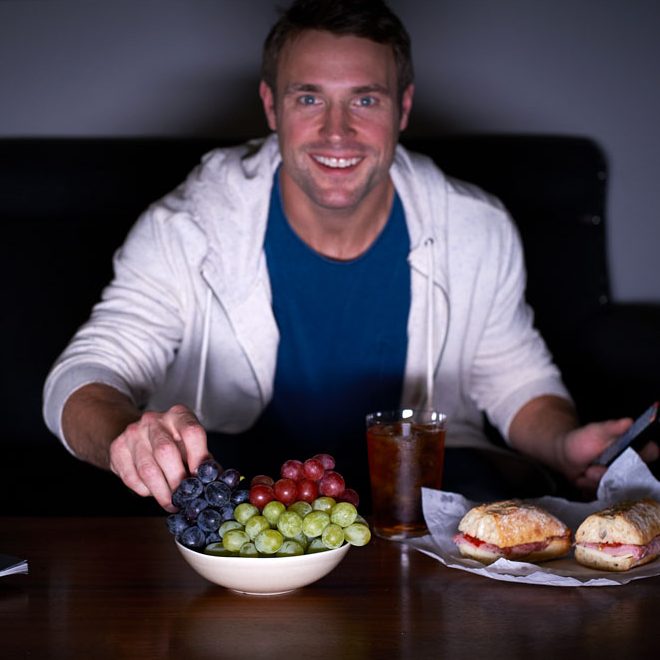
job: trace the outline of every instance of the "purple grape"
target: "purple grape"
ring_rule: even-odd
[[[197,524],[205,533],[217,532],[220,525],[223,522],[221,514],[218,510],[210,507],[208,507],[200,512],[197,518]]]
[[[220,474],[218,480],[228,485],[231,490],[234,490],[238,485],[240,481],[240,473],[237,469],[229,468]]]
[[[235,506],[241,503],[249,501],[249,489],[240,489],[238,490],[234,490],[231,496],[231,503]]]
[[[206,543],[206,535],[197,525],[186,528],[177,538],[177,540],[183,545],[191,549],[199,550],[205,547]]]
[[[227,484],[219,481],[215,481],[207,484],[204,490],[206,499],[209,504],[215,508],[219,508],[230,502],[231,494],[231,489]]]
[[[171,501],[173,505],[179,509],[185,508],[185,501],[180,490],[176,489],[172,495]]]
[[[220,517],[221,515],[222,522],[233,519],[235,506],[232,502],[223,506],[219,509]]]
[[[202,495],[204,488],[203,483],[198,478],[190,477],[183,480],[179,485],[175,491],[176,496],[180,499],[181,502],[187,502]]]
[[[190,526],[189,521],[183,513],[176,513],[168,516],[166,521],[170,533],[176,536],[180,535],[186,528]]]
[[[195,521],[203,510],[209,506],[209,502],[204,498],[198,497],[186,503],[185,510],[185,515],[189,521]]]
[[[197,478],[204,484],[210,483],[216,480],[221,473],[221,466],[213,459],[207,459],[200,464],[197,473]]]

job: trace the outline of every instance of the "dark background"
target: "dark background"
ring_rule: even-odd
[[[609,278],[600,302],[654,303],[660,302],[660,268],[656,255],[660,239],[660,188],[655,184],[660,165],[660,86],[658,80],[660,5],[653,1],[570,0],[459,0],[404,2],[392,1],[412,34],[417,76],[417,97],[408,134],[414,138],[481,133],[524,133],[580,135],[597,141],[608,166],[601,255]],[[257,95],[260,44],[276,15],[277,0],[1,0],[0,5],[0,138],[100,138],[173,137],[233,140],[266,132]],[[5,452],[0,459],[0,512],[33,508],[52,513],[69,510],[93,512],[111,500],[118,510],[159,512],[152,505],[126,492],[113,475],[90,469],[81,472],[42,424],[39,410],[41,377],[89,309],[85,301],[97,299],[99,282],[110,276],[109,254],[120,242],[134,214],[113,220],[131,200],[109,195],[117,161],[104,185],[103,159],[93,158],[95,171],[74,170],[67,180],[64,154],[50,148],[48,157],[28,159],[15,179],[3,178],[2,191],[18,213],[29,206],[40,218],[3,229],[2,311],[4,366],[1,392],[26,392],[25,396],[6,398]],[[594,368],[592,378],[607,386],[610,407],[617,415],[643,412],[638,392],[649,390],[649,401],[660,394],[645,385],[656,383],[660,369],[655,352],[657,311],[650,305],[642,337],[629,334],[629,322],[618,315],[586,342]],[[141,195],[134,211],[178,182],[194,156],[190,150],[170,179],[141,171],[136,160],[128,165],[127,178]],[[648,368],[636,366],[635,383],[628,376],[632,352],[637,357],[649,348]],[[17,157],[3,146],[0,155],[7,172],[17,172]],[[92,218],[84,211],[105,194],[102,216]],[[56,270],[36,273],[30,264],[47,263]],[[68,310],[59,320],[47,311],[57,307]],[[37,191],[29,186],[31,174],[45,186]],[[48,213],[62,200],[66,214]],[[103,245],[102,264],[96,251],[85,247]],[[600,267],[590,270],[592,278],[600,277]],[[633,391],[635,406],[627,405]]]
[[[660,61],[660,4],[655,0],[392,0],[412,36],[417,76],[417,93],[410,133],[425,135],[474,132],[523,132],[585,135],[599,142],[610,162],[608,252],[611,263],[612,293],[616,300],[660,302],[660,268],[656,254],[660,241],[660,187],[656,182],[660,168],[660,87],[657,68]],[[266,131],[257,95],[260,46],[283,0],[4,0],[0,1],[0,136],[219,136],[252,135]]]

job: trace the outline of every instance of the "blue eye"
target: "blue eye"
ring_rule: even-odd
[[[316,103],[316,99],[317,98],[312,95],[304,95],[299,97],[298,101],[301,105],[305,105],[310,106],[315,104]]]
[[[364,97],[360,97],[358,100],[358,105],[361,107],[370,107],[376,104],[376,99],[372,96],[366,96]]]

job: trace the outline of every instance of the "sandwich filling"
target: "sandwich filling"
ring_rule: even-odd
[[[526,543],[505,547],[500,546],[488,543],[466,533],[458,533],[453,538],[454,543],[459,547],[471,547],[509,559],[517,559],[534,553],[543,551],[555,541],[567,540],[570,539],[570,530],[566,534],[558,536],[551,536],[541,541]]]
[[[631,557],[636,560],[640,560],[646,557],[660,554],[660,535],[656,535],[649,544],[641,545],[618,543],[600,543],[580,542],[576,544],[576,547],[581,547],[596,550],[612,557]]]

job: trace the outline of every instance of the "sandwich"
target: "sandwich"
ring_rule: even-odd
[[[462,555],[488,565],[502,557],[511,560],[530,562],[540,562],[558,558],[568,553],[571,547],[571,530],[557,518],[538,506],[518,500],[506,500],[476,506],[465,514],[458,526],[458,532],[453,539]]]
[[[660,555],[660,502],[650,499],[632,501],[625,501],[588,516],[577,529],[575,537],[575,559],[580,564],[597,569],[613,571],[624,571],[651,562]]]

